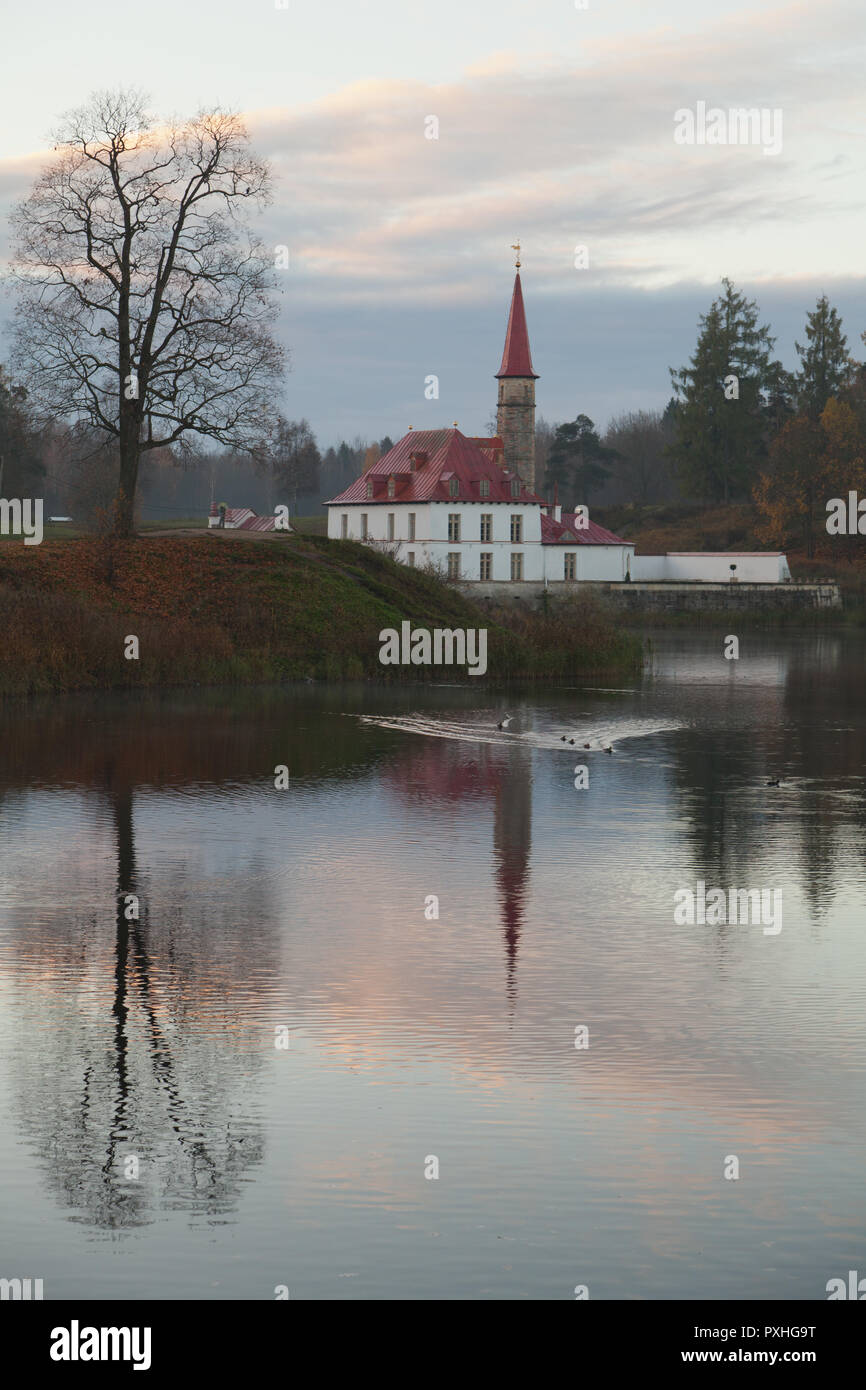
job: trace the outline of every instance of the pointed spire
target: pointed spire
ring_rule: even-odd
[[[537,378],[532,365],[519,270],[515,279],[502,362],[496,378],[511,377],[524,377]]]

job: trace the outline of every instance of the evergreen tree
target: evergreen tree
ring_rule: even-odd
[[[801,368],[796,378],[798,409],[815,421],[820,417],[828,400],[836,396],[852,382],[857,365],[847,352],[847,339],[843,332],[841,318],[824,293],[818,300],[815,310],[807,315],[806,331],[807,344],[794,343],[801,362]]]
[[[547,486],[557,485],[564,502],[569,507],[579,504],[586,505],[592,492],[604,482],[610,473],[609,464],[617,457],[616,450],[603,446],[593,421],[581,413],[574,421],[557,426],[547,462]]]
[[[756,302],[748,300],[725,278],[724,291],[700,320],[698,344],[688,367],[670,371],[676,397],[677,436],[671,451],[683,490],[700,499],[725,500],[747,494],[762,459],[766,456],[768,420],[766,413],[772,396],[784,388],[784,370],[772,357],[774,342],[767,325],[759,325]]]

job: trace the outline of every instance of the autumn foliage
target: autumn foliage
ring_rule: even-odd
[[[560,626],[556,645],[550,648],[542,623],[487,613],[437,578],[395,563],[365,545],[298,536],[258,541],[205,535],[124,541],[109,537],[46,542],[32,548],[11,540],[0,544],[0,695],[92,688],[254,683],[298,679],[434,679],[461,674],[447,668],[383,667],[378,661],[380,631],[409,619],[416,627],[488,627],[488,668],[491,676],[538,677],[612,672],[640,663],[640,644],[598,614],[577,612]],[[128,635],[138,636],[140,659],[127,660],[123,649]]]
[[[831,397],[817,421],[801,413],[786,423],[771,445],[768,467],[759,477],[753,496],[761,517],[757,530],[760,541],[782,548],[791,544],[803,549],[808,559],[821,555],[850,560],[852,551],[862,549],[855,537],[829,537],[826,530],[827,504],[832,497],[846,497],[850,489],[866,495],[866,444],[858,416],[850,403]]]

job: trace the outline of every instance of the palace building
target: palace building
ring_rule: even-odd
[[[466,583],[573,582],[780,582],[791,579],[786,559],[780,552],[707,554],[687,553],[634,557],[635,546],[590,520],[585,507],[569,513],[538,495],[535,465],[535,382],[518,260],[501,363],[498,373],[497,435],[493,438],[464,436],[457,427],[409,432],[337,497],[327,502],[329,538],[354,540],[380,546],[408,566],[432,566],[450,578]]]
[[[535,493],[535,384],[518,262],[498,380],[497,437],[466,437],[457,427],[409,432],[341,494],[327,503],[329,538],[352,539],[389,547],[399,561],[414,566],[432,565],[450,577],[464,582],[625,580],[635,547],[601,527],[544,500]]]

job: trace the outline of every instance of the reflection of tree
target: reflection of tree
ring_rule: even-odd
[[[36,946],[31,964],[38,969],[40,1010],[50,1012],[50,1065],[35,1049],[24,1055],[20,1092],[25,1128],[43,1161],[49,1181],[80,1219],[107,1228],[129,1227],[152,1220],[154,1209],[167,1204],[213,1219],[231,1212],[238,1200],[243,1173],[262,1158],[262,1141],[257,1125],[249,1120],[249,1052],[261,1049],[263,1025],[254,1023],[246,1039],[241,1024],[247,992],[243,952],[235,941],[243,924],[243,947],[256,952],[257,967],[276,956],[267,904],[246,889],[244,910],[221,922],[203,911],[178,921],[169,905],[176,885],[166,879],[155,893],[136,865],[132,786],[107,759],[103,782],[113,821],[117,880],[112,939],[96,917],[52,925]],[[131,1156],[139,1161],[139,1176],[131,1179],[125,1168]],[[127,895],[140,899],[140,915],[136,918]],[[220,1000],[218,1009],[205,1012],[207,1001]]]
[[[861,832],[866,826],[866,795],[859,780],[852,792],[850,778],[866,762],[866,732],[862,720],[864,681],[861,639],[851,639],[850,647],[838,633],[815,633],[793,639],[781,649],[779,683],[718,682],[701,688],[701,727],[683,730],[671,743],[677,812],[692,852],[695,873],[714,885],[758,883],[776,819],[784,817],[786,839],[800,840],[800,851],[790,856],[787,873],[797,872],[814,919],[825,914],[836,890],[840,837],[852,821]],[[782,789],[766,788],[768,777],[782,776]]]

